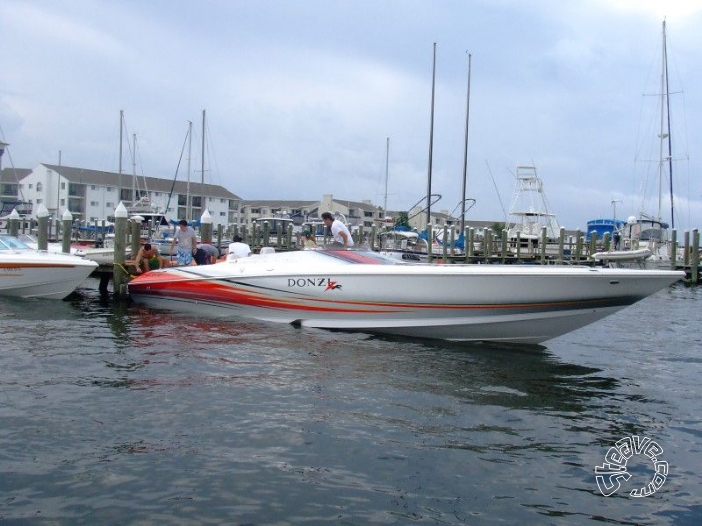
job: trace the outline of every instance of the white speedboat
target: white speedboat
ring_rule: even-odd
[[[87,260],[73,255],[54,253],[34,250],[14,237],[6,234],[0,234],[0,295],[27,298],[36,297],[54,299],[63,299],[77,288],[92,272],[98,266],[96,262]]]
[[[137,303],[211,315],[222,315],[315,327],[462,341],[500,341],[526,343],[540,343],[592,323],[646,297],[684,277],[683,272],[630,270],[565,266],[501,265],[430,265],[398,263],[371,251],[305,250],[252,256],[213,265],[166,268],[149,272],[131,281],[128,286],[131,296]]]

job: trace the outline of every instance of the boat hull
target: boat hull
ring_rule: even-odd
[[[0,296],[10,297],[31,298],[63,299],[76,289],[97,267],[97,263],[90,261],[86,261],[74,256],[37,252],[24,254],[0,254]]]
[[[296,254],[273,254],[202,267],[182,267],[150,272],[130,282],[129,291],[135,301],[149,305],[193,312],[294,324],[302,326],[461,341],[501,341],[525,343],[540,343],[594,322],[652,294],[683,277],[681,272],[501,265],[419,265],[329,264],[303,255],[312,251],[303,251]]]

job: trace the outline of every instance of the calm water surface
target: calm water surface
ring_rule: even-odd
[[[98,294],[96,282],[90,282],[64,302],[0,300],[0,524],[511,524],[652,524],[698,525],[702,523],[702,419],[699,409],[702,356],[702,289],[677,285],[592,326],[534,348],[413,341],[246,322],[193,317],[110,303]],[[663,448],[670,474],[655,494],[635,499],[628,492],[648,484],[654,472],[643,455],[634,456],[628,465],[632,478],[609,498],[599,492],[594,471],[617,440],[634,435],[650,437]]]

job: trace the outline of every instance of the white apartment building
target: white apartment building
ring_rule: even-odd
[[[36,216],[37,207],[41,204],[55,217],[60,217],[67,210],[73,215],[74,219],[90,223],[111,217],[120,201],[128,208],[145,203],[155,212],[163,212],[170,220],[189,219],[199,219],[204,211],[208,210],[213,220],[213,226],[235,224],[240,221],[241,198],[221,186],[123,174],[41,163],[31,170],[19,180],[17,198],[32,204],[32,217]]]

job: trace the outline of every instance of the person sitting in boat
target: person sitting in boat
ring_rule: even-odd
[[[304,231],[300,237],[300,244],[303,249],[317,248],[317,244],[315,240],[310,231]]]
[[[206,243],[198,243],[197,246],[197,251],[194,257],[198,265],[210,264],[214,264],[219,257],[219,249],[213,245]]]
[[[195,231],[188,225],[186,219],[179,220],[179,227],[176,231],[171,242],[171,253],[173,253],[173,249],[176,243],[178,244],[177,253],[177,265],[182,266],[188,266],[196,264],[193,258],[197,251],[197,241]]]
[[[354,246],[354,243],[350,232],[344,223],[337,219],[334,219],[333,215],[329,212],[324,212],[321,216],[323,221],[326,226],[331,228],[331,231],[334,241],[331,245],[346,248]]]
[[[251,256],[252,252],[250,247],[248,244],[244,243],[242,238],[238,235],[233,238],[233,242],[229,245],[227,258],[229,261],[240,258],[245,257]]]
[[[159,251],[152,247],[151,243],[145,243],[139,250],[135,259],[134,264],[135,265],[137,274],[151,270],[163,268],[164,264],[164,258],[161,257]]]

